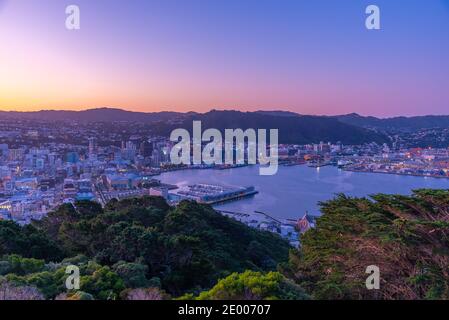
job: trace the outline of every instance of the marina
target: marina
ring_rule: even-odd
[[[212,176],[208,170],[186,170],[163,173],[159,178],[162,182],[184,186],[201,183],[238,186],[253,185],[258,193],[248,197],[235,201],[214,204],[214,208],[218,210],[247,213],[252,213],[256,211],[269,213],[273,217],[279,220],[286,219],[296,219],[306,212],[313,216],[321,215],[319,202],[330,200],[340,193],[358,197],[367,197],[380,191],[384,193],[409,195],[413,190],[422,188],[441,189],[449,189],[449,179],[435,179],[423,177],[345,171],[333,166],[329,166],[318,168],[311,168],[304,165],[296,166],[280,166],[277,174],[273,176],[259,176],[257,166],[250,166],[227,170],[216,170]]]

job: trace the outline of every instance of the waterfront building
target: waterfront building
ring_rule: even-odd
[[[231,187],[218,185],[206,184],[195,184],[180,188],[169,193],[169,198],[174,201],[189,200],[196,201],[200,203],[212,204],[232,200],[238,199],[256,194],[257,192],[253,186],[245,187]]]

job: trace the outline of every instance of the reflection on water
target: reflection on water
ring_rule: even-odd
[[[225,210],[244,212],[262,211],[279,218],[296,218],[303,214],[307,211],[315,215],[319,214],[318,202],[328,200],[338,193],[343,193],[353,196],[366,196],[377,193],[410,194],[411,190],[422,188],[436,188],[445,189],[449,188],[449,179],[440,179],[380,174],[345,172],[335,167],[310,168],[306,166],[280,167],[278,173],[273,176],[260,176],[257,166],[248,167],[226,170],[188,170],[165,173],[160,178],[164,183],[178,184],[207,183],[240,186],[254,185],[260,193],[253,197],[223,204],[216,207]]]

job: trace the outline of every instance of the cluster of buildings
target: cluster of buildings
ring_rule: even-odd
[[[167,152],[170,147],[169,142],[163,139],[150,139],[133,136],[120,146],[100,146],[97,139],[92,137],[85,144],[45,143],[38,145],[40,146],[0,143],[0,219],[11,219],[23,224],[29,223],[33,219],[40,219],[53,209],[62,204],[82,200],[89,200],[98,201],[104,204],[111,199],[145,195],[149,194],[150,187],[159,183],[151,177],[161,172],[161,165],[169,160]]]
[[[321,142],[320,144],[306,145],[297,146],[293,145],[287,145],[281,146],[279,153],[281,165],[307,164],[312,167],[317,167],[331,165],[339,166],[343,170],[365,172],[421,176],[439,178],[449,178],[449,148],[399,148],[391,147],[385,144],[381,145],[373,143],[357,146],[343,145],[339,143],[335,144]]]
[[[345,170],[354,171],[405,175],[420,176],[438,178],[449,178],[449,149],[436,149],[430,148],[426,149],[418,148],[411,148],[411,149],[392,151],[389,150],[381,154],[369,157],[363,156],[348,158],[339,162]]]
[[[275,218],[268,214],[258,211],[251,213],[243,213],[221,210],[217,210],[222,214],[243,223],[252,228],[277,234],[288,241],[293,247],[298,248],[300,245],[299,235],[316,226],[316,217],[306,213],[298,219],[284,219],[280,220]]]
[[[58,123],[28,121],[4,122],[0,120],[2,127],[0,131],[0,219],[12,219],[24,225],[34,219],[41,219],[50,211],[62,204],[83,200],[97,201],[104,205],[110,200],[149,195],[163,196],[171,204],[185,199],[211,204],[240,199],[257,193],[254,187],[224,186],[207,183],[179,187],[162,183],[154,177],[164,171],[188,169],[227,169],[244,165],[173,165],[170,161],[170,151],[173,145],[167,137],[156,137],[148,133],[143,125],[93,123],[87,124],[70,122]],[[340,143],[321,142],[316,144],[298,145],[279,145],[279,163],[286,166],[304,164],[315,167],[330,165],[339,166],[345,170],[449,178],[449,148],[408,148],[401,146],[372,143],[361,145],[344,145]],[[302,227],[295,222],[276,221],[263,214],[237,214],[232,216],[252,227],[277,233],[293,242]],[[306,214],[302,223],[314,224]]]

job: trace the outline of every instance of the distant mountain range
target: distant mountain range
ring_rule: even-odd
[[[374,117],[365,117],[354,113],[346,115],[334,116],[319,116],[301,115],[293,112],[279,111],[259,111],[255,112],[223,111],[214,110],[204,113],[155,112],[151,113],[126,111],[121,109],[102,108],[82,111],[60,111],[46,110],[34,112],[10,112],[0,111],[0,119],[21,119],[51,121],[60,121],[64,120],[86,122],[114,122],[118,121],[151,123],[155,133],[167,136],[175,128],[181,128],[191,129],[193,119],[202,121],[203,129],[212,128],[223,130],[227,128],[266,128],[279,128],[280,143],[314,143],[322,141],[340,142],[348,144],[354,144],[374,141],[379,143],[388,142],[388,137],[381,131],[396,130],[414,130],[426,128],[443,127],[449,128],[449,116],[437,116],[399,117],[382,119]]]
[[[199,120],[202,122],[203,130],[207,128],[216,128],[222,131],[227,128],[233,129],[237,128],[246,129],[250,128],[279,129],[279,141],[282,143],[297,144],[318,143],[321,141],[328,142],[336,142],[340,141],[345,144],[356,144],[375,141],[381,143],[388,142],[388,138],[384,135],[369,129],[358,127],[344,123],[334,118],[318,116],[305,116],[291,113],[277,112],[250,112],[228,111],[216,111],[214,110],[203,114],[191,114],[181,122],[180,126],[187,129],[191,129],[193,120]]]
[[[167,121],[171,119],[188,115],[188,113],[184,114],[175,112],[161,112],[149,113],[128,111],[120,109],[108,108],[99,108],[80,111],[49,110],[45,110],[32,112],[12,112],[0,111],[0,118],[15,119],[43,120],[52,121],[62,121],[66,120],[70,121],[93,122],[97,122],[101,121],[108,122],[124,121],[137,122],[144,122]]]
[[[351,114],[344,115],[333,117],[340,121],[349,124],[361,127],[382,129],[387,130],[415,130],[433,128],[449,128],[449,116],[443,115],[413,116],[415,117],[396,117],[383,119],[374,117],[366,117],[353,113]]]

